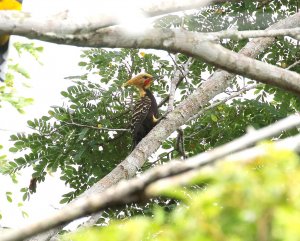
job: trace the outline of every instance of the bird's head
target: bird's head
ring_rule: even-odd
[[[134,77],[123,84],[124,87],[131,85],[137,87],[139,89],[144,89],[142,90],[148,89],[151,85],[153,81],[153,76],[149,74],[145,73],[143,73]]]

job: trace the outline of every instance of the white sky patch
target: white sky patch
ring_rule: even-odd
[[[44,50],[40,55],[41,66],[33,57],[28,54],[24,54],[19,57],[15,49],[11,46],[8,57],[12,59],[11,64],[17,63],[25,69],[30,75],[31,79],[26,81],[31,87],[29,88],[25,87],[20,80],[22,76],[16,75],[15,85],[18,95],[28,97],[34,98],[34,104],[24,109],[26,113],[22,115],[9,104],[4,104],[0,111],[0,143],[6,148],[5,152],[1,150],[1,154],[9,154],[11,159],[14,155],[7,151],[11,144],[8,140],[11,135],[20,132],[31,132],[27,125],[27,121],[46,115],[52,105],[61,105],[63,101],[63,97],[59,94],[73,83],[69,80],[64,79],[66,76],[82,75],[85,71],[78,67],[78,63],[80,60],[81,48],[69,46],[52,44],[39,41],[28,40],[20,37],[12,37],[11,45],[13,41],[28,42],[34,42],[36,47],[43,46]],[[37,184],[37,193],[33,194],[29,201],[25,201],[23,207],[18,207],[18,203],[22,201],[22,194],[19,189],[28,186],[33,172],[31,168],[19,171],[18,184],[13,184],[9,176],[4,176],[0,175],[0,213],[4,216],[0,221],[0,227],[10,227],[17,228],[30,222],[44,218],[61,206],[59,203],[63,194],[70,191],[59,178],[59,172],[52,175],[47,175],[45,182]],[[46,11],[50,14],[69,8],[71,1],[65,0],[25,0],[22,8],[26,11],[45,13]],[[12,192],[13,203],[9,203],[6,199],[6,192]],[[25,211],[29,214],[29,218],[23,218],[21,210]],[[75,0],[73,2],[80,2]]]
[[[19,95],[34,98],[34,104],[25,108],[26,113],[22,115],[8,104],[4,105],[0,110],[0,123],[1,129],[6,131],[0,131],[0,144],[2,144],[11,159],[14,155],[6,150],[13,144],[8,141],[10,136],[19,132],[23,132],[28,133],[32,131],[27,125],[27,121],[46,115],[52,105],[61,105],[63,101],[63,97],[59,93],[73,83],[69,80],[65,80],[64,77],[72,75],[82,74],[80,69],[77,65],[80,59],[80,49],[75,47],[57,45],[34,41],[38,47],[40,45],[44,46],[44,51],[41,55],[41,61],[43,65],[39,64],[29,56],[24,56],[17,62],[22,66],[30,73],[31,79],[27,81],[31,86],[30,88],[25,87],[16,79],[17,90]],[[3,218],[0,222],[0,226],[18,227],[34,220],[40,219],[47,216],[57,208],[62,195],[70,190],[59,179],[59,174],[55,172],[54,176],[47,175],[45,183],[38,183],[37,188],[37,193],[33,194],[30,200],[25,202],[23,207],[17,209],[17,204],[22,201],[22,194],[19,190],[23,187],[28,187],[31,178],[32,168],[19,171],[18,179],[19,183],[14,185],[8,176],[0,176],[0,208]],[[13,191],[13,203],[8,203],[4,194],[9,191]],[[20,209],[29,213],[29,218],[23,218]],[[11,48],[9,56],[16,55],[14,48]],[[14,40],[21,40],[15,37]]]

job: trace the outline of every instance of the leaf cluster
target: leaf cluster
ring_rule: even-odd
[[[84,191],[109,172],[123,159],[128,155],[131,149],[131,137],[128,131],[118,131],[118,129],[128,129],[132,104],[138,95],[133,95],[134,89],[122,89],[122,84],[133,75],[143,71],[150,73],[157,77],[153,87],[162,96],[166,96],[167,86],[164,77],[169,75],[171,63],[162,59],[153,53],[142,54],[136,50],[128,50],[110,51],[102,49],[91,49],[84,52],[82,56],[87,62],[82,61],[78,64],[84,67],[90,73],[79,77],[74,81],[74,85],[61,93],[66,103],[62,106],[55,106],[49,111],[47,116],[28,121],[28,125],[34,132],[30,134],[19,134],[10,136],[15,145],[9,150],[19,156],[13,162],[9,162],[5,172],[15,172],[30,166],[34,169],[32,176],[38,182],[43,181],[48,173],[60,171],[62,180],[74,190],[64,195],[61,203],[68,202]],[[24,188],[25,198],[28,198],[29,190]]]

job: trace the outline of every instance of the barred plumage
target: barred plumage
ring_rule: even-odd
[[[133,85],[139,89],[141,98],[135,105],[133,109],[131,124],[131,128],[133,140],[133,148],[146,136],[155,125],[158,117],[158,109],[157,104],[155,98],[151,92],[148,88],[150,87],[152,80],[152,76],[148,74],[141,74],[124,83],[124,86]]]

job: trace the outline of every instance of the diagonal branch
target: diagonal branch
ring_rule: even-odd
[[[117,207],[129,203],[142,201],[150,198],[158,194],[157,190],[152,191],[148,189],[149,185],[153,184],[157,181],[193,170],[198,169],[209,164],[215,163],[218,159],[241,150],[254,144],[261,140],[274,136],[282,132],[300,125],[300,119],[299,115],[292,115],[284,119],[262,129],[248,133],[241,137],[233,141],[205,153],[201,153],[187,162],[183,162],[173,161],[162,166],[151,169],[140,176],[128,181],[121,182],[113,187],[106,190],[102,193],[94,194],[84,200],[79,200],[64,208],[47,218],[19,229],[10,231],[3,235],[0,239],[0,241],[14,241],[23,240],[36,234],[62,224],[87,215],[104,209],[110,207]],[[297,138],[298,142],[300,141],[299,135]]]
[[[201,171],[205,171],[205,169],[196,168],[191,170],[190,170],[177,175],[170,176],[156,181],[148,186],[145,190],[145,197],[151,196],[150,197],[157,195],[167,188],[171,188],[178,185],[184,185],[189,184],[190,180],[192,180],[201,174]],[[227,155],[209,163],[204,163],[200,168],[208,165],[212,165],[217,162],[221,161],[226,163],[226,161],[231,162],[248,163],[254,160],[267,154],[269,150],[264,146],[260,145],[239,151],[232,154]],[[273,143],[275,149],[280,149],[294,151],[300,154],[300,134],[283,139],[278,140]],[[200,160],[198,155],[189,160],[193,161],[196,159]]]
[[[177,65],[178,55],[176,55],[176,60],[175,60],[171,57],[174,63],[176,68],[170,84],[170,90],[168,107],[167,112],[171,111],[174,109],[174,105],[175,95],[176,88],[181,81],[186,77],[189,71],[189,68],[193,61],[193,58],[191,57],[183,64],[182,69]]]

